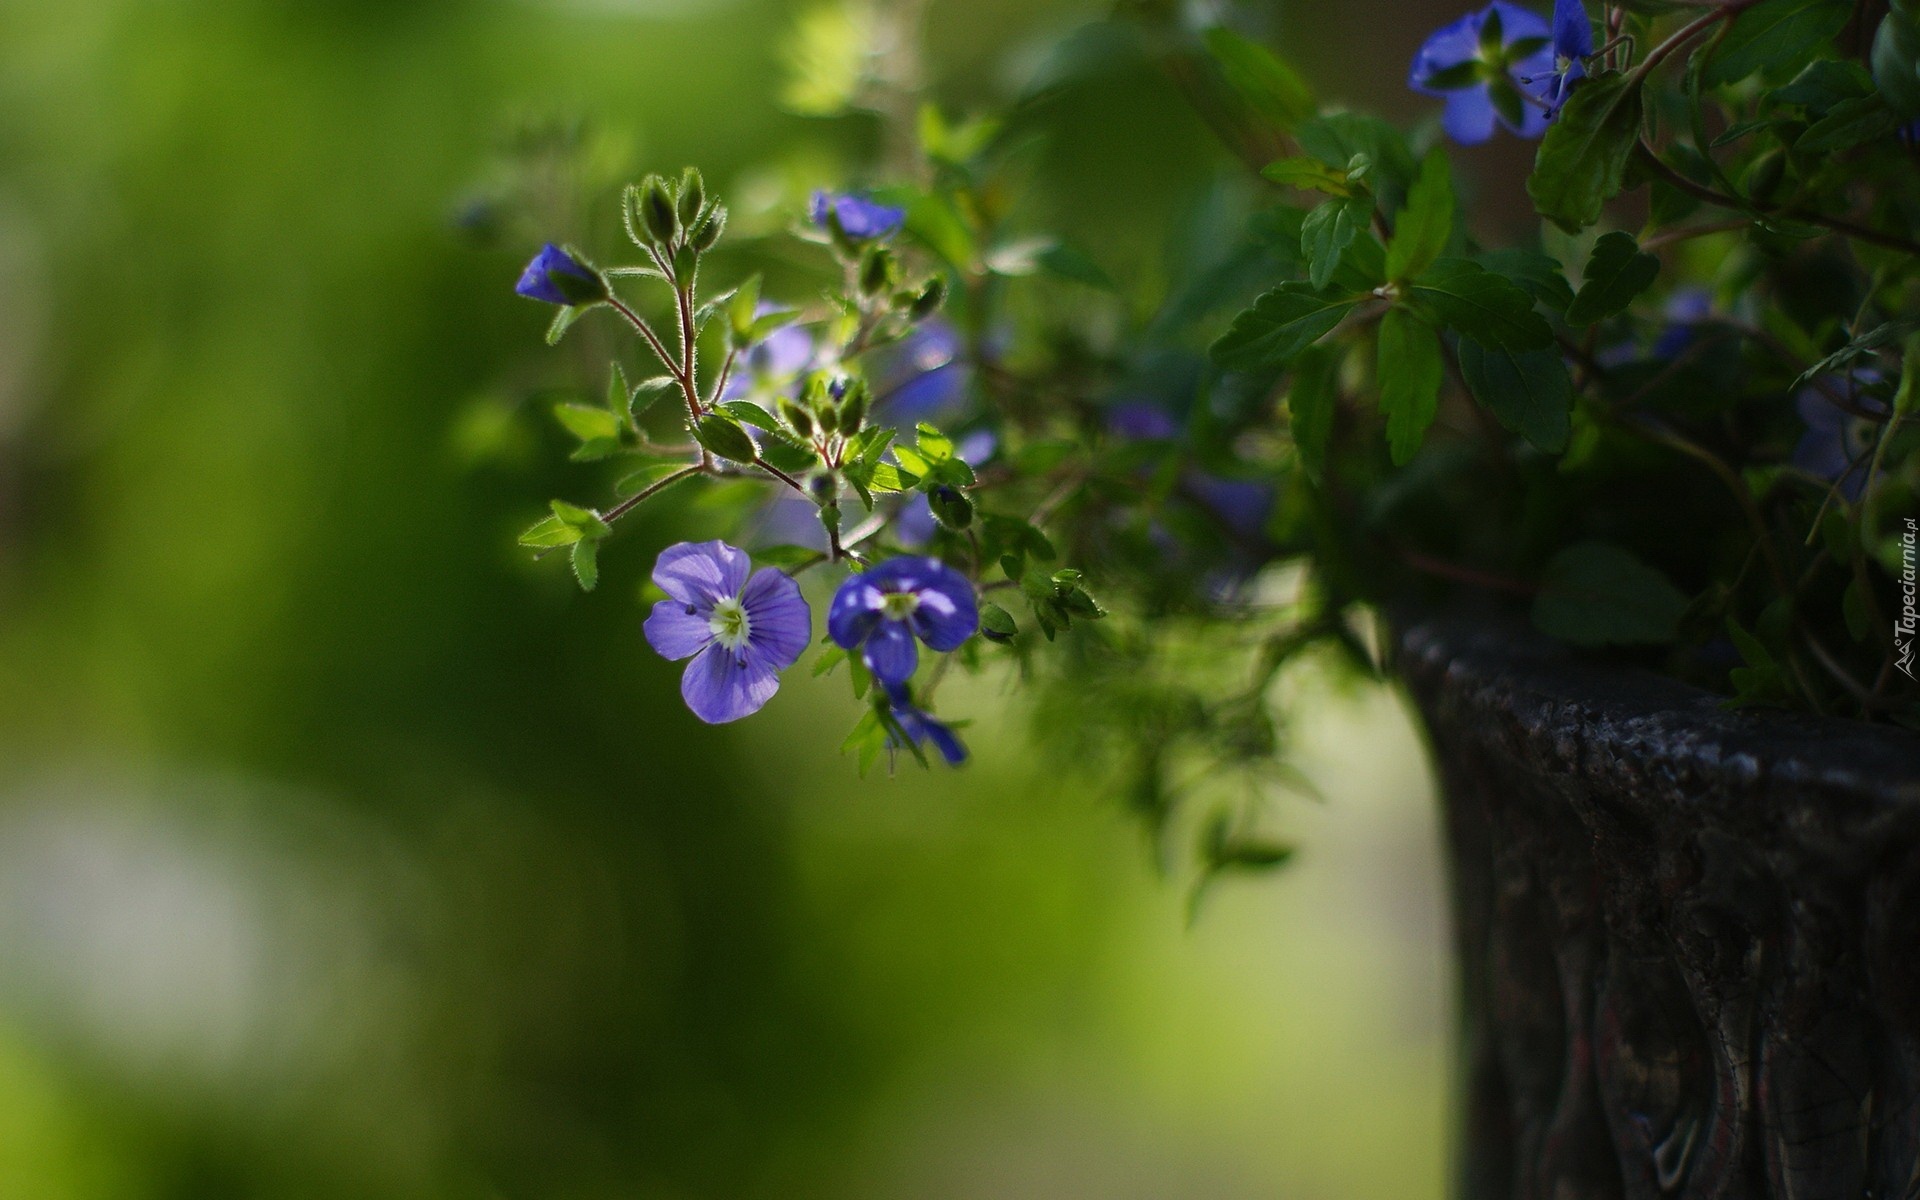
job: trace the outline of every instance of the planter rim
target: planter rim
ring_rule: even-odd
[[[1643,669],[1596,663],[1510,619],[1463,613],[1413,613],[1396,621],[1394,666],[1424,711],[1447,714],[1449,735],[1473,737],[1495,751],[1527,758],[1541,770],[1581,777],[1608,794],[1640,797],[1643,803],[1695,804],[1740,796],[1765,810],[1773,800],[1793,800],[1795,809],[1822,798],[1863,816],[1862,807],[1898,819],[1920,818],[1920,735],[1892,726],[1770,709],[1729,709],[1718,695]]]

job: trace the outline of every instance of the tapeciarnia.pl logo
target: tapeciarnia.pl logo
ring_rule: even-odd
[[[1916,518],[1905,518],[1905,527],[1902,533],[1902,555],[1901,580],[1902,608],[1894,624],[1894,646],[1896,653],[1896,667],[1910,678],[1914,680],[1915,634],[1920,625],[1920,611],[1917,611],[1916,596],[1920,589],[1916,583],[1916,539],[1920,532],[1916,526]]]

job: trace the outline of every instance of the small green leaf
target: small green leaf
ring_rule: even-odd
[[[1616,72],[1594,77],[1575,90],[1542,141],[1527,187],[1540,215],[1575,234],[1597,222],[1605,203],[1620,193],[1624,184],[1627,163],[1639,137],[1643,108],[1639,80]]]
[[[949,437],[933,426],[921,422],[916,429],[916,445],[919,455],[932,464],[946,463],[954,457],[953,443]]]
[[[1617,231],[1604,235],[1595,244],[1586,267],[1581,288],[1566,312],[1567,323],[1576,326],[1589,325],[1619,313],[1652,284],[1659,271],[1659,258],[1640,250],[1631,234]]]
[[[1327,165],[1314,158],[1301,156],[1279,160],[1262,169],[1262,176],[1276,183],[1301,190],[1318,191],[1334,197],[1346,197],[1352,194],[1347,172]]]
[[[1303,282],[1289,282],[1264,294],[1236,318],[1229,330],[1210,349],[1215,362],[1230,370],[1251,370],[1281,367],[1340,323],[1357,301],[1352,295],[1322,293]]]
[[[1829,154],[1880,139],[1892,132],[1898,120],[1879,95],[1841,101],[1804,132],[1792,145],[1797,154]]]
[[[1534,309],[1533,297],[1518,285],[1466,259],[1440,259],[1408,289],[1410,294],[1449,328],[1486,346],[1521,352],[1545,348],[1553,343],[1552,327]]]
[[[595,511],[583,508],[555,499],[549,503],[554,517],[579,531],[584,538],[595,539],[607,536],[611,529]]]
[[[1563,313],[1573,303],[1574,293],[1567,281],[1561,263],[1554,258],[1541,252],[1518,248],[1509,248],[1480,254],[1477,260],[1490,271],[1510,279],[1531,294],[1538,303]]]
[[[1702,79],[1709,88],[1734,83],[1759,70],[1770,83],[1790,77],[1819,55],[1822,46],[1843,29],[1854,6],[1851,0],[1765,0],[1741,13],[1718,43]]]
[[[554,412],[561,424],[572,434],[583,442],[599,440],[617,440],[621,430],[621,418],[607,409],[572,403],[563,403],[555,406]]]
[[[1565,549],[1548,562],[1532,612],[1534,625],[1550,635],[1580,646],[1666,644],[1677,636],[1679,622],[1688,607],[1687,597],[1658,571],[1624,549],[1603,542],[1586,542]]]
[[[784,433],[783,425],[776,417],[757,404],[746,401],[730,401],[719,406],[721,410],[734,417],[743,424],[749,425],[771,433]]]
[[[1302,252],[1308,263],[1311,286],[1317,290],[1325,289],[1331,281],[1342,255],[1372,215],[1372,198],[1368,196],[1330,199],[1309,212],[1302,225]]]
[[[1420,173],[1409,192],[1406,206],[1401,210],[1387,252],[1386,273],[1389,280],[1400,281],[1419,275],[1444,253],[1452,234],[1455,210],[1455,198],[1448,161],[1442,152],[1436,150],[1429,153],[1421,166]]]
[[[581,539],[581,530],[555,516],[550,515],[540,520],[519,536],[518,544],[524,547],[539,549],[549,549],[573,544]]]
[[[1435,415],[1444,367],[1438,332],[1407,310],[1397,307],[1386,312],[1379,329],[1377,374],[1381,406],[1387,417],[1387,436],[1394,465],[1405,465],[1418,450]]]
[[[1559,352],[1553,349],[1532,351],[1516,355],[1498,348],[1489,349],[1463,338],[1456,349],[1462,376],[1474,397],[1489,408],[1504,427],[1519,434],[1535,447],[1551,454],[1565,451],[1570,435],[1573,388],[1566,366]]]
[[[1008,641],[1017,635],[1017,626],[1013,617],[1002,606],[989,602],[983,602],[980,606],[980,625],[983,635],[994,641]]]
[[[574,322],[594,305],[566,306],[559,310],[552,319],[545,336],[548,346],[557,345]]]
[[[597,556],[598,541],[590,539],[584,539],[573,543],[570,558],[571,567],[582,590],[590,592],[597,586],[599,575]]]

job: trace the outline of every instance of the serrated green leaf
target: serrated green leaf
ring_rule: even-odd
[[[1770,82],[1790,77],[1819,55],[1820,48],[1843,29],[1853,8],[1852,0],[1763,0],[1736,17],[1724,37],[1720,39],[1702,77],[1704,85],[1714,87],[1734,83],[1758,71]]]
[[[1885,137],[1894,130],[1898,119],[1879,95],[1841,101],[1823,117],[1805,130],[1793,144],[1796,154],[1827,154],[1847,149]]]
[[[1444,253],[1451,238],[1455,212],[1455,198],[1450,169],[1445,155],[1436,149],[1428,154],[1400,212],[1387,250],[1386,275],[1389,280],[1402,281],[1419,275]]]
[[[1290,433],[1309,475],[1317,480],[1321,475],[1339,398],[1338,372],[1339,356],[1327,348],[1315,347],[1300,356],[1295,364],[1287,397]]]
[[[1616,72],[1594,77],[1575,90],[1543,138],[1527,187],[1540,215],[1575,234],[1597,222],[1605,203],[1620,193],[1624,184],[1627,163],[1639,137],[1643,108],[1639,80]]]
[[[1565,451],[1570,435],[1573,386],[1564,361],[1557,349],[1532,351],[1517,355],[1497,348],[1489,349],[1463,338],[1456,349],[1461,373],[1472,395],[1492,411],[1504,428],[1519,434],[1539,450],[1556,454]]]
[[[1615,231],[1604,235],[1595,243],[1585,270],[1581,288],[1566,311],[1566,319],[1571,326],[1589,325],[1619,313],[1652,284],[1659,272],[1659,258],[1640,250],[1631,234]]]
[[[1572,303],[1575,294],[1567,281],[1560,261],[1546,254],[1528,249],[1509,248],[1480,254],[1477,260],[1489,270],[1513,281],[1533,296],[1536,302],[1563,313]]]
[[[1687,597],[1657,570],[1622,548],[1602,542],[1585,542],[1561,551],[1548,564],[1532,609],[1533,623],[1545,633],[1580,646],[1666,644],[1676,637],[1680,620],[1688,606]]]
[[[1405,465],[1418,450],[1435,415],[1444,368],[1438,332],[1406,309],[1397,307],[1386,312],[1379,329],[1377,377],[1381,407],[1387,418],[1387,434],[1392,460],[1397,465]]]
[[[1409,287],[1409,294],[1445,326],[1481,344],[1519,352],[1545,348],[1553,343],[1552,327],[1534,309],[1533,297],[1518,285],[1466,259],[1441,259]]]
[[[1229,330],[1211,346],[1211,354],[1215,361],[1227,369],[1248,370],[1280,368],[1340,323],[1358,300],[1349,294],[1320,292],[1303,282],[1289,282],[1264,294],[1236,318]]]

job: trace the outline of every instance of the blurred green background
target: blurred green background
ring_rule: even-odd
[[[541,309],[510,295],[526,238],[476,251],[452,227],[512,119],[530,112],[587,116],[613,166],[672,170],[694,161],[731,194],[856,153],[867,133],[780,110],[781,44],[798,10],[763,0],[0,0],[0,1199],[268,1197],[1400,1198],[1438,1195],[1446,1147],[1446,968],[1429,783],[1398,699],[1300,684],[1299,761],[1327,802],[1275,796],[1275,825],[1304,848],[1289,871],[1220,888],[1195,927],[1115,800],[1059,771],[991,680],[968,697],[976,761],[963,772],[861,780],[834,749],[852,714],[841,691],[794,675],[761,718],[721,730],[697,725],[639,632],[648,547],[711,532],[687,505],[623,533],[592,596],[511,545],[548,495],[593,493],[539,421],[495,427],[482,396],[552,369]],[[1113,32],[1066,37],[1102,8],[1063,0],[936,0],[928,64],[949,104],[994,100],[1075,48],[1099,51],[1030,116],[1050,140],[1042,199],[1118,275],[1153,273],[1161,230],[1222,161],[1174,91]],[[1382,1],[1258,15],[1332,93],[1415,112],[1400,83],[1433,6]]]

